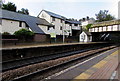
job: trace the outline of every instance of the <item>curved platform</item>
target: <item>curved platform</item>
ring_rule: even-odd
[[[120,75],[118,71],[119,69],[120,71],[120,66],[119,64],[120,62],[118,58],[120,53],[120,46],[119,48],[115,48],[111,50],[109,50],[100,54],[78,64],[71,67],[60,72],[50,76],[45,79],[49,81],[55,80],[53,81],[119,81],[120,79]]]

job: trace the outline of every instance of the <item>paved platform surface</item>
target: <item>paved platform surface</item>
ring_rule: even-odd
[[[117,80],[120,78],[120,74],[119,73],[120,67],[119,62],[120,62],[118,58],[120,53],[120,48],[114,48],[114,49],[104,52],[100,54],[85,61],[69,68],[64,70],[60,72],[50,76],[45,79],[49,80],[49,79],[53,80],[53,79],[57,81],[57,80],[60,81],[58,80],[63,81],[120,81],[120,80]]]
[[[25,48],[38,47],[45,47],[56,46],[69,45],[83,44],[91,44],[100,43],[104,43],[102,42],[88,42],[84,43],[82,42],[78,42],[76,43],[55,43],[49,44],[51,43],[45,44],[37,44],[23,45],[18,45],[8,46],[4,46],[0,49],[17,49],[15,48],[20,49]]]

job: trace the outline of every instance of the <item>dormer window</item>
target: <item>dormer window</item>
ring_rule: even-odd
[[[78,26],[78,24],[74,24],[74,26]]]
[[[52,21],[55,21],[55,17],[52,17]]]

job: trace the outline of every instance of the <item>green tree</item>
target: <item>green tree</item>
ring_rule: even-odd
[[[27,41],[25,40],[32,38],[34,36],[34,32],[30,31],[27,29],[21,29],[19,30],[15,32],[14,31],[14,35],[16,35],[19,39],[20,37],[23,41]]]
[[[18,13],[20,13],[24,14],[29,15],[29,13],[28,9],[21,8],[23,9],[19,10],[18,9]]]
[[[91,29],[92,24],[88,24],[86,27],[87,32],[89,29],[90,27]]]
[[[107,21],[115,19],[115,17],[108,13],[108,10],[100,10],[98,14],[95,14],[97,20],[96,21],[98,22]]]
[[[10,2],[6,3],[8,4],[4,4],[2,5],[2,9],[3,9],[16,12],[17,7],[16,6],[14,3]]]

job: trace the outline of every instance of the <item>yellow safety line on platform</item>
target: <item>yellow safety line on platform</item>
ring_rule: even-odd
[[[112,54],[108,56],[98,63],[94,65],[89,69],[79,75],[80,76],[75,77],[73,81],[77,81],[79,79],[83,79],[85,81],[95,72],[100,68],[106,64],[110,59],[111,61],[111,57],[119,55],[118,54],[118,50],[112,53]]]
[[[93,66],[93,67],[98,69],[105,65],[105,64],[108,62],[103,60],[101,61],[97,64]]]

